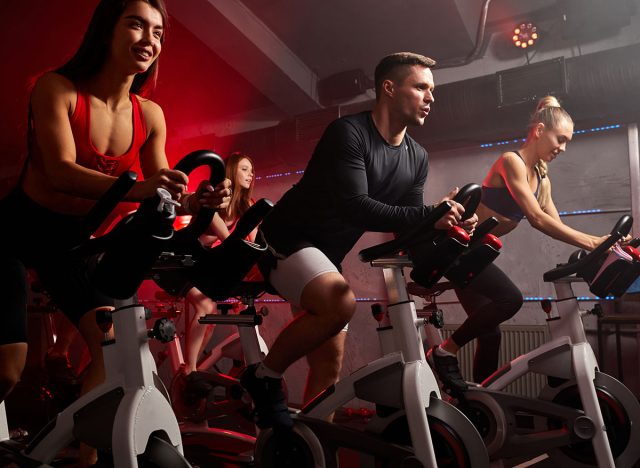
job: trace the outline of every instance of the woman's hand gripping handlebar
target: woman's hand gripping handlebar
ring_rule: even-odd
[[[225,180],[225,165],[221,157],[211,151],[205,150],[197,150],[187,155],[176,164],[175,169],[183,172],[188,175],[195,169],[206,164],[210,169],[210,173],[208,184],[212,187],[216,187]],[[189,225],[176,233],[173,243],[179,245],[185,243],[190,245],[193,241],[197,242],[199,237],[204,233],[211,223],[216,210],[202,205],[195,215],[195,217]],[[199,187],[199,191],[203,188],[202,183]],[[193,197],[198,195],[190,195]]]
[[[611,247],[625,237],[630,232],[633,222],[632,216],[624,215],[617,221],[612,230],[609,237],[591,252],[585,255],[581,255],[578,261],[559,265],[555,268],[544,273],[543,278],[545,282],[551,282],[556,280],[576,273],[588,281],[593,278],[599,267],[599,262]]]

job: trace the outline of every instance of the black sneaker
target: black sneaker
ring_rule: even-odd
[[[427,360],[441,382],[445,392],[455,397],[459,397],[468,389],[468,385],[463,378],[460,371],[458,361],[455,356],[441,356],[436,351],[437,346],[433,346],[427,353]]]
[[[214,387],[209,380],[210,376],[206,373],[194,371],[185,376],[185,384],[183,396],[186,404],[194,404],[198,401],[207,398],[213,389]]]
[[[240,377],[240,383],[247,391],[253,400],[254,406],[254,417],[256,425],[261,429],[265,429],[271,427],[275,429],[291,429],[293,426],[293,422],[289,413],[286,396],[283,389],[282,380],[268,377],[258,378],[255,374],[258,364],[254,364],[247,367]]]

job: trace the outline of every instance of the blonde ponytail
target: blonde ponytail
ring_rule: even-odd
[[[544,97],[539,100],[535,111],[534,113],[546,108],[550,107],[561,108],[561,106],[558,100],[555,96],[549,95]]]

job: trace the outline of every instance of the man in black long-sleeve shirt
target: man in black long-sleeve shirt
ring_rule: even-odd
[[[430,68],[436,63],[427,57],[411,53],[399,53],[384,57],[375,70],[376,104],[373,111],[341,118],[330,124],[318,144],[301,180],[285,194],[260,227],[278,260],[267,276],[275,289],[294,306],[305,310],[280,333],[263,364],[248,368],[241,380],[254,399],[259,427],[291,426],[281,385],[281,374],[296,360],[306,355],[309,362],[310,373],[305,392],[305,401],[337,381],[342,363],[346,326],[355,311],[355,296],[340,271],[340,263],[365,231],[396,232],[404,230],[424,218],[433,208],[423,204],[423,188],[428,172],[427,152],[406,133],[407,127],[423,124],[433,102],[434,81]],[[444,230],[458,224],[464,209],[453,201],[453,208],[435,225]],[[461,224],[468,229],[477,218],[473,217]]]

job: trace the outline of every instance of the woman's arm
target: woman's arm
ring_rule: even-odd
[[[169,169],[168,163],[165,151],[166,137],[166,123],[161,107],[150,100],[141,100],[147,131],[147,138],[140,150],[140,166],[145,180],[136,184],[129,194],[132,199],[140,200],[153,196],[157,188],[164,188],[169,191],[174,199],[180,199],[186,192],[188,177],[182,172]],[[179,210],[179,214],[190,214],[184,206]]]
[[[526,167],[521,159],[513,153],[504,153],[497,168],[513,198],[519,206],[531,225],[536,229],[551,237],[581,248],[592,250],[602,242],[601,238],[578,231],[564,224],[561,220],[550,196],[549,201],[544,211],[540,207],[531,189],[527,180]]]
[[[217,212],[216,212],[213,217],[211,222],[204,234],[201,235],[199,239],[202,244],[206,246],[210,246],[218,240],[223,240],[227,238],[230,234],[227,227],[225,223]]]

